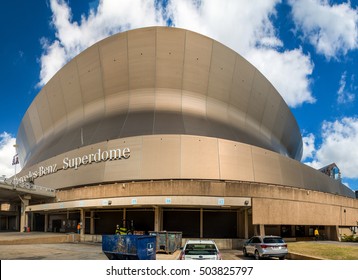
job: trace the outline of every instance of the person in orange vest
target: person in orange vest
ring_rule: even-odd
[[[77,225],[77,233],[80,234],[81,230],[81,225],[80,221]]]

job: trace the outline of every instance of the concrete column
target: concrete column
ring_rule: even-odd
[[[332,238],[332,239],[337,241],[341,241],[341,234],[339,226],[335,226],[334,230],[334,234],[337,236]]]
[[[90,233],[91,235],[95,234],[95,225],[94,212],[92,209],[90,212]]]
[[[161,207],[157,206],[155,206],[154,209],[155,213],[154,211],[154,231],[161,231],[162,219],[161,211]]]
[[[48,230],[48,214],[47,213],[43,216],[45,216],[44,219],[44,232],[47,232]]]
[[[19,216],[20,215],[16,214],[16,217],[15,221],[16,219],[15,224],[15,230],[21,231],[21,227],[19,230],[18,226],[19,228]]]
[[[22,197],[20,196],[19,196],[21,200],[21,208],[20,225],[20,231],[21,233],[24,229],[24,227],[28,227],[28,223],[27,214],[25,211],[25,209],[29,204],[29,202],[31,198],[31,196],[26,195]]]
[[[248,239],[249,237],[249,228],[248,213],[248,209],[245,209],[244,212],[244,235],[245,239]]]
[[[203,208],[200,208],[200,238],[203,238]]]
[[[126,208],[124,208],[123,211],[123,220],[127,219],[126,218]],[[120,226],[122,226],[121,224]]]
[[[265,235],[265,229],[263,224],[260,224],[259,227],[259,231],[260,235],[263,235],[261,236]]]
[[[85,221],[85,211],[82,207],[80,210],[80,220],[82,224],[80,234],[80,241],[84,241],[85,229],[86,226]]]
[[[295,225],[291,225],[291,236],[294,237],[296,236],[296,226]]]

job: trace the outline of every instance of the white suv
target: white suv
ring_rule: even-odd
[[[188,240],[185,244],[181,253],[180,252],[179,260],[221,260],[222,258],[221,254],[216,245],[214,241],[210,240]]]
[[[288,253],[287,245],[283,239],[279,236],[254,236],[243,244],[243,252],[244,256],[253,255],[255,259],[259,259],[265,257],[276,257],[280,259],[285,259]]]

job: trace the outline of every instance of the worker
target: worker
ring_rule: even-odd
[[[81,225],[80,221],[77,225],[77,233],[80,234],[81,230]]]
[[[119,235],[120,233],[120,229],[119,225],[116,225],[116,227],[115,234]]]
[[[319,232],[317,226],[316,229],[314,231],[315,240],[316,242],[319,238]]]

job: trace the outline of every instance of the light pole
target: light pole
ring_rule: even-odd
[[[18,157],[17,153],[17,149],[18,145],[16,143],[12,146],[15,148],[15,155],[13,159],[13,163],[15,166],[15,179],[16,177],[16,166],[18,162],[17,155]]]

